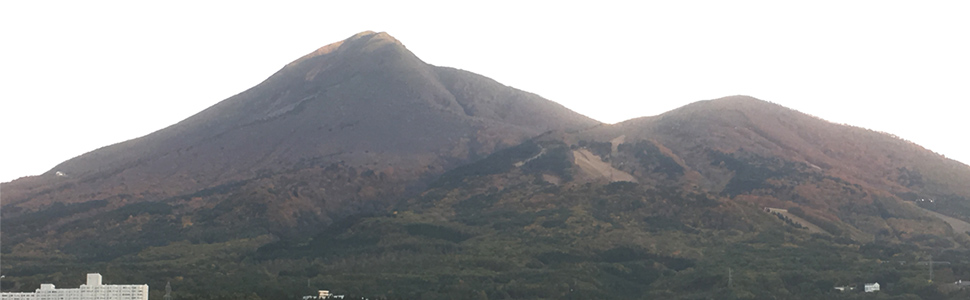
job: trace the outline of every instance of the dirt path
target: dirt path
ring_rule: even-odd
[[[633,176],[625,172],[612,167],[610,164],[605,162],[597,156],[593,154],[586,149],[573,150],[574,159],[574,163],[585,173],[595,178],[604,178],[613,182],[619,181],[638,182]]]
[[[515,168],[516,167],[521,167],[527,163],[545,154],[546,153],[546,149],[540,145],[541,150],[538,154],[534,155],[534,156],[522,161],[514,163]]]
[[[963,233],[970,232],[970,223],[932,211],[918,206],[915,202],[905,201],[907,203],[933,216],[943,220],[951,226],[955,232],[959,233]]]
[[[809,230],[809,232],[814,233],[829,233],[812,223],[800,217],[796,216],[792,214],[786,209],[772,208],[768,208],[769,211],[773,213],[778,213],[790,219],[794,222]]]

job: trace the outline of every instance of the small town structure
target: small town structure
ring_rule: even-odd
[[[879,283],[866,283],[864,287],[864,291],[867,293],[874,292],[876,292],[880,290],[880,286]]]
[[[954,286],[955,285],[962,289],[970,288],[970,280],[966,281],[962,280],[957,280],[959,281],[954,282]]]
[[[57,289],[54,285],[49,283],[41,284],[40,288],[32,292],[6,292],[0,293],[0,300],[148,300],[148,295],[149,289],[147,284],[135,285],[110,285],[102,284],[102,276],[97,273],[88,273],[86,284],[81,284],[79,288]]]
[[[330,293],[329,290],[318,290],[318,294],[316,295],[311,295],[305,296],[301,299],[305,300],[324,299],[344,299],[344,295],[335,295]]]

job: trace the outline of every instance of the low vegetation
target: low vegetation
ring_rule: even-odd
[[[206,197],[229,197],[228,201],[187,214],[180,202],[139,204],[107,212],[94,223],[77,223],[62,235],[68,243],[53,264],[19,248],[5,247],[6,275],[15,279],[22,291],[45,281],[71,286],[77,273],[101,271],[109,282],[146,282],[157,288],[171,280],[176,299],[295,299],[325,288],[336,293],[382,299],[768,299],[868,299],[874,296],[857,291],[839,292],[833,287],[878,282],[883,286],[878,299],[938,299],[966,297],[969,291],[944,289],[942,283],[970,277],[970,250],[943,230],[935,233],[931,227],[903,230],[906,220],[923,218],[888,198],[877,198],[872,206],[845,206],[841,218],[811,205],[790,207],[788,212],[822,228],[830,234],[811,233],[783,215],[775,215],[743,197],[796,197],[799,191],[783,187],[815,182],[838,185],[849,195],[864,188],[814,173],[806,166],[750,154],[710,152],[711,164],[736,173],[723,192],[713,193],[675,186],[622,182],[571,183],[570,144],[534,140],[444,174],[427,190],[388,209],[348,215],[328,225],[302,234],[283,234],[257,216],[268,212],[267,208],[249,198],[264,192],[263,200],[294,193],[285,185],[261,190],[250,184],[246,194],[213,192]],[[643,162],[638,166],[669,179],[682,177],[686,170],[651,143],[642,141],[619,146]],[[861,222],[875,216],[889,229],[874,239],[857,239],[844,221]],[[47,215],[99,209],[98,202],[84,206],[66,206],[42,212]],[[566,179],[561,186],[542,181],[543,173]],[[932,283],[925,263],[932,256],[937,265]],[[87,239],[66,239],[95,232],[105,232]],[[588,144],[601,148],[596,152],[607,152],[606,145]],[[161,299],[156,288],[150,298]],[[27,214],[23,221],[42,216]]]

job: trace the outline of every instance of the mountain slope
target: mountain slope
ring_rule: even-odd
[[[879,190],[847,183],[810,166],[734,152],[715,155],[707,161],[758,168],[769,176],[759,183],[746,178],[744,185],[764,185],[754,190],[703,191],[692,184],[684,163],[654,143],[630,139],[614,148],[572,136],[551,134],[496,153],[484,159],[445,173],[425,192],[400,204],[387,214],[348,220],[309,239],[279,241],[261,246],[254,256],[263,265],[280,265],[279,278],[306,277],[315,285],[331,287],[346,293],[401,299],[766,299],[868,299],[858,293],[837,294],[835,286],[880,282],[887,297],[906,299],[959,299],[968,293],[946,289],[951,279],[970,276],[970,235],[951,230],[945,222],[911,209],[896,198],[864,195]],[[801,210],[797,199],[782,197],[791,192],[770,183],[775,179],[803,182],[831,181],[841,186],[827,192],[840,197],[849,192],[855,215],[850,218],[827,220]],[[635,176],[634,180],[591,172],[580,163],[589,159],[590,152]],[[790,213],[807,217],[796,219],[764,210],[753,197],[774,198],[773,203],[793,207]],[[867,237],[854,234],[870,230],[861,220],[888,223],[892,231]],[[929,282],[923,261],[930,255],[938,261],[936,283]],[[821,233],[798,225],[807,218],[822,225]],[[734,171],[733,178],[750,176],[749,171]]]
[[[400,299],[870,299],[861,293],[838,293],[832,287],[877,282],[883,285],[882,297],[890,299],[960,299],[969,295],[949,283],[970,275],[970,235],[954,222],[911,206],[930,207],[928,201],[905,203],[901,195],[943,193],[952,196],[932,203],[968,204],[954,179],[912,175],[902,183],[895,173],[867,173],[877,169],[920,170],[941,164],[951,168],[956,176],[966,176],[970,169],[889,135],[831,123],[749,97],[732,97],[692,104],[665,114],[572,133],[550,133],[445,173],[422,194],[398,205],[388,214],[354,219],[327,229],[311,239],[277,241],[260,247],[254,257],[266,265],[272,262],[296,268],[300,262],[313,262],[293,273],[281,272],[279,276],[306,277],[317,284],[350,293]],[[927,259],[935,260],[936,278],[927,277]],[[966,219],[970,215],[949,209],[945,214]],[[858,149],[874,149],[861,155]],[[920,189],[929,185],[939,190]]]
[[[538,96],[513,89],[473,73],[428,65],[411,53],[398,41],[386,33],[363,32],[340,42],[323,47],[289,64],[259,85],[219,103],[181,122],[143,137],[98,149],[62,163],[43,175],[4,184],[5,214],[34,211],[58,203],[80,203],[96,200],[109,201],[109,208],[132,202],[157,201],[190,195],[216,186],[241,185],[257,180],[279,181],[277,174],[329,167],[333,171],[353,177],[372,173],[383,181],[380,198],[392,198],[456,165],[518,143],[539,133],[551,130],[579,130],[599,123]],[[362,186],[351,181],[352,186],[318,185],[318,197],[337,198],[328,204],[312,199],[300,199],[295,204],[328,219],[328,211],[339,211],[352,202],[376,201],[376,195],[345,192]],[[292,222],[291,213],[279,222]]]
[[[239,185],[217,186],[183,198],[131,204],[108,212],[97,211],[111,204],[106,201],[67,204],[6,219],[5,230],[43,232],[39,238],[5,237],[8,278],[26,287],[67,276],[63,270],[110,269],[149,283],[173,279],[178,285],[177,297],[188,299],[255,297],[287,300],[311,292],[310,286],[360,296],[393,299],[738,299],[780,298],[795,299],[859,299],[863,294],[835,294],[833,286],[881,282],[886,296],[904,299],[958,299],[968,294],[940,284],[970,275],[970,233],[957,232],[947,221],[905,202],[900,196],[929,194],[890,177],[861,177],[811,155],[827,152],[797,138],[819,132],[811,142],[848,148],[872,147],[872,141],[829,134],[876,135],[872,140],[902,143],[879,151],[892,154],[906,153],[906,143],[886,135],[828,123],[757,99],[733,97],[693,104],[660,116],[568,132],[549,132],[444,172],[419,193],[384,209],[376,207],[348,213],[328,226],[318,226],[311,217],[296,217],[291,225],[305,234],[289,235],[273,230],[273,215],[283,214],[292,197],[320,198],[320,183],[342,182],[343,192],[382,195],[382,174],[356,174],[335,164],[307,167],[261,177]],[[936,267],[935,283],[930,281],[921,262],[930,258],[947,263]],[[912,173],[908,178],[925,186],[949,186],[928,175],[917,181]],[[93,215],[52,226],[49,222],[66,215]],[[952,189],[946,203],[963,203],[959,189]],[[872,167],[921,169],[917,163]],[[942,211],[954,217],[967,218],[957,210]],[[951,166],[963,175],[967,166]],[[876,155],[869,160],[886,163]],[[921,201],[920,207],[936,209]]]
[[[663,137],[675,146],[688,147],[699,144],[707,144],[726,151],[734,151],[740,148],[763,155],[771,155],[809,163],[827,169],[834,169],[881,188],[896,190],[905,190],[898,181],[900,167],[908,167],[933,178],[933,184],[922,188],[929,193],[956,193],[970,196],[970,187],[961,183],[970,180],[966,165],[947,159],[920,146],[888,134],[832,123],[774,104],[748,97],[736,96],[714,100],[698,102],[658,116],[631,120],[602,129],[596,132],[615,132],[621,135],[625,128],[633,129],[638,137],[655,136]],[[878,179],[874,176],[885,176]]]
[[[899,299],[956,299],[970,295],[939,283],[970,277],[970,235],[925,208],[956,219],[970,220],[970,168],[890,135],[831,123],[771,103],[740,96],[699,102],[656,116],[604,126],[535,96],[468,72],[424,64],[389,35],[366,32],[318,50],[291,63],[263,83],[172,126],[142,138],[100,149],[63,163],[47,174],[4,184],[3,217],[4,290],[31,290],[41,282],[62,282],[93,269],[157,287],[172,280],[176,299],[295,299],[319,287],[355,296],[407,299],[861,299],[867,295],[834,292],[832,286],[880,282],[886,287],[878,296]],[[942,261],[932,282],[918,262]]]

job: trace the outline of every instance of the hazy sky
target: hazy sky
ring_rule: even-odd
[[[322,46],[365,30],[388,31],[427,63],[465,69],[542,96],[601,121],[612,123],[635,117],[653,115],[696,101],[741,94],[777,103],[829,120],[892,133],[955,159],[970,163],[970,144],[966,122],[970,84],[970,1],[763,1],[599,1],[574,4],[562,1],[454,1],[426,2],[404,1],[227,2],[203,1],[4,1],[0,6],[0,182],[45,172],[60,162],[96,148],[138,137],[172,124],[262,81],[287,63]]]

